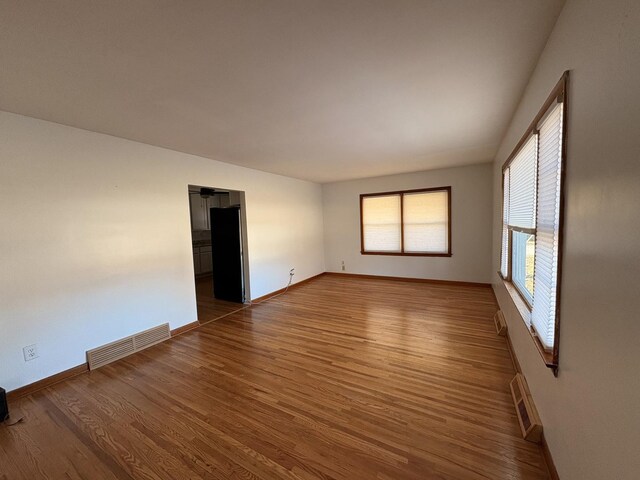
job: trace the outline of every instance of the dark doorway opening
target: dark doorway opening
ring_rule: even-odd
[[[244,302],[249,298],[248,281],[248,262],[246,248],[246,218],[244,214],[244,192],[225,189],[189,185],[189,198],[196,297],[198,313],[198,322],[204,323],[227,315],[245,307]]]

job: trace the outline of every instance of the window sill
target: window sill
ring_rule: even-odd
[[[531,324],[531,312],[528,306],[521,296],[514,285],[510,282],[501,277],[503,283],[522,319],[537,349],[547,368],[552,369],[555,376],[557,376],[558,368],[557,362],[555,362],[553,352],[545,349],[535,332],[530,326]]]
[[[450,253],[413,253],[391,252],[377,252],[361,251],[361,255],[368,255],[391,256],[406,256],[417,257],[415,256],[424,257],[450,257],[453,255]]]
[[[527,304],[522,298],[516,287],[510,282],[502,278],[503,283],[511,298],[516,308],[520,314],[524,322],[528,328],[531,323],[531,313],[530,308]]]

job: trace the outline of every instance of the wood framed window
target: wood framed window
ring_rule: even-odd
[[[368,255],[431,256],[451,256],[451,186],[391,192],[360,194],[361,254]]]
[[[559,318],[561,269],[565,165],[566,160],[567,101],[568,72],[565,72],[516,147],[503,166],[503,177],[502,242],[501,247],[500,274],[523,318],[546,365],[557,374],[559,354]]]

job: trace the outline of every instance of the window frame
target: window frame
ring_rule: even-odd
[[[537,235],[537,228],[526,228],[507,225],[508,235],[509,251],[508,274],[508,280],[513,286],[526,306],[529,312],[531,312],[533,307],[532,298],[530,301],[526,293],[522,291],[521,287],[513,279],[513,237],[514,232],[531,235],[534,235],[534,242]],[[535,267],[534,269],[534,277],[535,275]]]
[[[416,189],[397,191],[381,192],[360,194],[360,251],[361,255],[407,256],[422,257],[452,257],[452,226],[451,222],[452,218],[451,207],[451,186],[445,186],[443,187],[437,187]],[[433,192],[439,191],[447,191],[447,252],[404,252],[404,194],[411,194]],[[392,196],[397,194],[400,198],[400,220],[401,242],[401,252],[366,251],[364,247],[363,200],[368,197],[375,197]]]
[[[558,376],[560,328],[560,305],[562,281],[563,247],[565,216],[565,197],[568,121],[568,93],[569,71],[565,71],[547,98],[520,140],[502,166],[502,190],[501,215],[504,215],[504,184],[505,172],[530,137],[539,133],[539,126],[556,103],[562,103],[563,122],[562,127],[562,143],[560,163],[559,217],[558,240],[558,258],[555,315],[554,345],[551,349],[545,348],[537,333],[525,316],[527,311],[531,315],[532,306],[512,280],[512,234],[513,228],[507,224],[508,234],[508,274],[504,277],[500,268],[498,273],[517,308],[533,340],[536,347],[546,366],[552,370],[555,376]],[[533,229],[529,229],[533,235],[537,236],[537,224]],[[501,240],[500,257],[501,266],[503,253]],[[537,212],[537,192],[536,194],[536,214]]]

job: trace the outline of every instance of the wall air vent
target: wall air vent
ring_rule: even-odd
[[[87,351],[87,360],[90,370],[93,370],[139,351],[170,338],[170,333],[169,324],[166,323],[133,335]]]
[[[542,429],[542,425],[528,388],[525,378],[522,374],[518,373],[510,383],[511,391],[519,423],[523,437],[529,441],[538,443],[541,441]]]
[[[498,310],[494,317],[494,321],[497,334],[501,336],[506,336],[507,332],[507,325],[503,314],[501,310]]]

